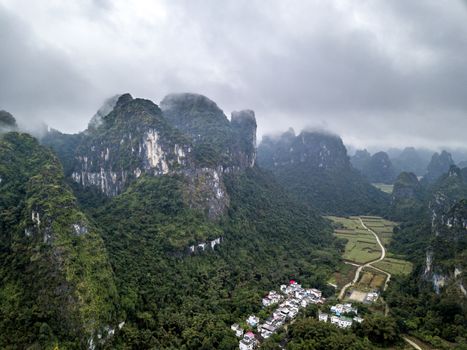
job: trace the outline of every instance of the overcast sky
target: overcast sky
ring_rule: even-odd
[[[22,124],[33,125],[41,120],[62,131],[77,132],[84,129],[92,116],[106,98],[117,93],[130,92],[133,96],[148,98],[157,103],[169,92],[198,92],[214,100],[229,117],[232,110],[250,108],[256,111],[260,135],[284,131],[291,126],[298,130],[304,127],[326,128],[340,134],[346,142],[358,146],[467,146],[467,2],[459,0],[342,1],[246,0],[219,1],[91,0],[70,1],[56,0],[0,0],[0,108],[12,112]]]

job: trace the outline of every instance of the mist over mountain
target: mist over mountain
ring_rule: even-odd
[[[440,176],[448,172],[450,168],[454,163],[451,154],[443,150],[441,153],[434,153],[432,157],[430,162],[427,167],[427,172],[423,178],[426,182],[433,182],[437,180]]]
[[[272,171],[283,186],[303,201],[327,214],[352,214],[357,212],[370,213],[377,213],[384,210],[389,201],[384,194],[372,187],[366,178],[352,167],[345,147],[340,137],[329,133],[303,131],[296,136],[292,128],[278,138],[264,137],[258,148],[258,164]]]
[[[2,110],[0,110],[0,132],[5,132],[12,131],[17,129],[17,124],[15,119],[11,114],[6,111]]]

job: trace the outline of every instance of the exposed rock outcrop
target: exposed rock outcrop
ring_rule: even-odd
[[[440,292],[443,287],[448,288],[453,288],[464,295],[466,281],[464,272],[467,268],[467,220],[467,176],[457,166],[451,166],[449,172],[441,177],[434,186],[433,195],[430,201],[429,206],[431,217],[432,240],[427,253],[427,263],[425,269],[424,277],[433,283],[435,291]]]
[[[223,214],[230,203],[223,181],[224,174],[241,171],[254,166],[256,158],[256,121],[253,111],[247,110],[233,113],[231,122],[216,104],[205,96],[193,94],[175,94],[167,96],[161,103],[162,110],[150,100],[134,99],[129,93],[110,98],[93,118],[87,130],[80,137],[73,153],[71,178],[84,187],[95,187],[108,196],[118,195],[133,181],[143,176],[182,175],[186,178],[186,200],[191,206],[205,211],[210,218],[216,218]],[[46,142],[54,147],[57,138],[49,137]],[[58,135],[63,142],[65,136]]]

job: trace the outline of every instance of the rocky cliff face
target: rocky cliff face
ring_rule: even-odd
[[[247,110],[232,113],[231,121],[229,121],[221,109],[213,101],[202,95],[187,93],[167,95],[161,102],[161,108],[167,121],[191,140],[194,146],[193,155],[196,162],[202,166],[222,166],[224,173],[243,169],[254,166],[256,155],[256,122],[254,112]]]
[[[233,112],[231,123],[214,102],[203,96],[192,94],[179,94],[167,96],[161,103],[162,109],[149,100],[135,99],[128,93],[118,97],[110,113],[108,107],[114,104],[114,99],[110,99],[93,120],[90,127],[83,133],[74,153],[72,179],[84,187],[95,187],[108,196],[119,195],[129,184],[142,176],[183,175],[186,180],[186,199],[192,206],[206,211],[209,217],[216,218],[223,214],[230,203],[223,181],[223,174],[240,171],[254,166],[256,155],[256,123],[253,111]],[[46,141],[54,148],[54,139]]]
[[[108,196],[113,196],[119,194],[131,180],[138,178],[143,174],[156,175],[163,175],[188,165],[191,161],[191,143],[165,121],[159,108],[149,100],[133,99],[128,93],[120,96],[113,110],[102,119],[102,124],[93,130],[88,129],[87,134],[78,147],[75,154],[75,169],[72,174],[73,180],[85,187],[90,186],[95,186]]]
[[[431,216],[431,226],[433,238],[427,253],[425,268],[424,273],[424,277],[432,282],[436,291],[439,292],[442,287],[453,287],[453,284],[466,297],[465,286],[465,271],[467,266],[467,175],[455,166],[451,166],[449,172],[440,178],[434,186],[432,198],[429,204],[429,208]]]

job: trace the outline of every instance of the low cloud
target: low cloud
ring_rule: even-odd
[[[277,133],[291,126],[297,131],[310,125],[340,134],[346,142],[357,146],[388,146],[465,147],[467,101],[465,97],[467,44],[467,8],[463,1],[338,1],[230,1],[205,0],[201,2],[182,1],[98,1],[66,2],[55,0],[46,3],[22,0],[0,0],[0,108],[13,112],[21,124],[34,125],[42,120],[53,127],[69,132],[83,130],[104,99],[117,93],[130,92],[134,96],[149,98],[158,103],[166,93],[188,91],[206,94],[229,114],[231,110],[250,108],[255,110],[260,134]]]

